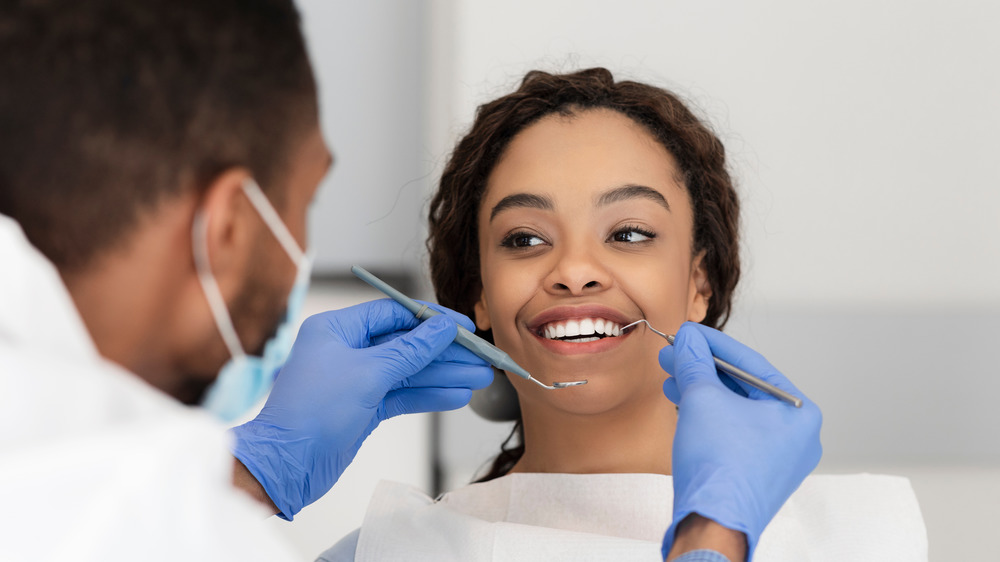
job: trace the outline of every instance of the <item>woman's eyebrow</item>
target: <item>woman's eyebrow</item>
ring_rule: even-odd
[[[491,211],[490,218],[491,222],[497,214],[505,210],[513,208],[532,208],[546,210],[554,210],[554,205],[551,199],[545,196],[525,193],[517,193],[505,197],[496,204]]]
[[[660,205],[670,212],[671,208],[663,195],[658,191],[652,188],[645,186],[631,184],[611,189],[605,192],[600,195],[597,201],[597,206],[605,206],[614,203],[630,199],[639,198],[646,198]]]

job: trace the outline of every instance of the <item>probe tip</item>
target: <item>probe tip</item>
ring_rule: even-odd
[[[582,385],[586,384],[589,381],[585,380],[578,380],[580,381],[564,382],[554,382],[553,385],[554,388],[565,388]]]

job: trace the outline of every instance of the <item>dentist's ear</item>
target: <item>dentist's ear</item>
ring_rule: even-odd
[[[486,301],[485,289],[482,288],[479,300],[474,304],[474,321],[478,330],[483,331],[487,331],[491,329],[491,324],[488,305]]]
[[[253,253],[254,244],[260,225],[253,207],[242,191],[242,184],[250,176],[249,171],[243,168],[232,168],[226,170],[214,178],[205,190],[196,210],[201,210],[207,221],[206,243],[208,247],[208,257],[213,273],[224,295],[232,295],[235,288],[243,285],[248,260]]]
[[[712,294],[712,288],[708,278],[708,274],[705,266],[704,259],[706,252],[702,251],[693,258],[691,265],[691,273],[689,283],[688,312],[687,320],[694,322],[701,322],[706,316]]]

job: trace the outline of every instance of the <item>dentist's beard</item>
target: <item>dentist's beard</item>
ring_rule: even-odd
[[[289,288],[277,286],[267,279],[265,267],[261,266],[250,273],[246,283],[229,305],[229,311],[234,326],[246,353],[258,356],[262,355],[267,340],[274,336],[286,312]],[[201,404],[210,386],[214,382],[225,363],[212,367],[196,366],[198,359],[193,357],[193,362],[179,369],[182,373],[172,395],[183,404],[190,405]]]

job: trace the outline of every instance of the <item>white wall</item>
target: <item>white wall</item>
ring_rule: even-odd
[[[299,0],[308,45],[319,84],[322,129],[336,159],[333,170],[323,183],[311,213],[310,242],[318,252],[315,270],[318,274],[349,275],[350,264],[359,263],[374,271],[398,273],[414,270],[420,260],[423,245],[420,229],[424,197],[430,181],[427,155],[423,140],[426,72],[424,2],[417,0],[381,0],[377,2],[333,2],[326,0]]]
[[[742,188],[748,267],[743,293],[745,299],[794,304],[1000,306],[1000,102],[1000,34],[996,33],[1000,5],[994,2],[878,1],[799,2],[794,0],[677,2],[645,0],[564,0],[454,1],[451,52],[435,54],[453,67],[452,83],[438,85],[453,109],[447,127],[469,122],[476,105],[510,90],[527,69],[538,67],[558,71],[603,64],[616,73],[670,87],[694,102],[722,134]]]

